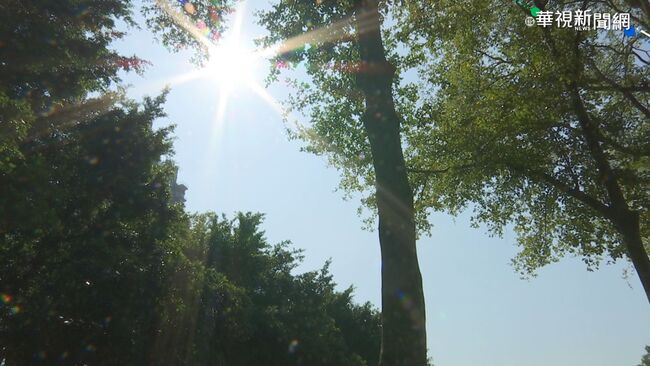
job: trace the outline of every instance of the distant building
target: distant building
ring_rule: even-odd
[[[185,193],[188,189],[185,185],[177,183],[178,175],[178,168],[176,168],[174,175],[173,181],[171,183],[172,203],[183,203],[186,201],[185,198]]]

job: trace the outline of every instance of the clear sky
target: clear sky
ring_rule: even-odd
[[[320,268],[328,258],[332,259],[331,272],[341,289],[354,284],[356,301],[380,304],[380,260],[377,231],[364,231],[358,214],[359,200],[344,201],[342,192],[335,192],[340,176],[323,158],[300,152],[300,142],[288,141],[280,114],[257,94],[244,87],[235,87],[220,124],[216,122],[221,84],[206,78],[174,83],[181,75],[195,70],[188,53],[171,54],[144,28],[140,30],[131,29],[128,37],[114,46],[125,55],[135,54],[154,63],[143,76],[129,75],[124,80],[132,85],[128,93],[134,98],[157,94],[165,84],[173,83],[166,107],[169,117],[160,121],[160,126],[176,123],[175,159],[180,167],[179,181],[189,187],[186,194],[188,211],[213,211],[230,215],[238,211],[253,211],[267,214],[264,228],[271,243],[289,239],[295,247],[305,249],[305,260],[300,271]],[[588,272],[578,258],[568,258],[542,270],[537,278],[527,281],[521,280],[508,263],[517,251],[514,234],[509,232],[502,238],[490,238],[484,229],[470,229],[468,213],[453,219],[445,214],[435,214],[430,218],[435,225],[432,236],[419,239],[418,248],[426,298],[428,345],[436,366],[637,366],[645,345],[650,343],[650,308],[635,273],[626,281],[623,277],[624,263],[603,267],[597,272]],[[242,36],[246,47],[252,47],[252,40],[265,31],[254,24],[254,11],[269,6],[269,1],[249,0],[243,10]],[[271,96],[281,99],[287,95],[286,85],[276,84],[267,90]],[[254,75],[261,84],[267,68],[263,64]]]

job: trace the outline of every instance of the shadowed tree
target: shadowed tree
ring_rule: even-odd
[[[144,364],[152,335],[158,298],[162,291],[161,262],[166,252],[160,244],[168,235],[170,225],[179,215],[178,209],[170,205],[167,192],[172,164],[161,161],[161,156],[169,153],[168,130],[154,131],[151,126],[153,120],[161,115],[162,98],[146,101],[141,107],[107,90],[116,82],[118,70],[140,69],[144,62],[134,57],[124,57],[107,48],[110,43],[124,35],[114,29],[117,20],[130,23],[129,1],[63,1],[10,1],[0,3],[0,180],[3,188],[0,197],[0,288],[3,305],[0,309],[0,360],[8,365],[38,363]],[[87,98],[91,92],[104,95],[94,99]]]
[[[159,338],[165,340],[156,353],[155,365],[296,365],[338,365],[359,366],[376,364],[380,342],[379,314],[368,303],[362,306],[352,304],[352,288],[338,293],[327,269],[328,263],[322,270],[298,274],[293,274],[302,257],[299,252],[288,248],[289,242],[284,242],[273,246],[267,243],[261,228],[262,214],[238,214],[236,219],[218,218],[214,213],[192,217],[193,223],[182,252],[187,261],[177,267],[172,293],[185,295],[176,297],[180,302],[169,310],[180,309],[181,314],[170,317],[162,326]]]
[[[169,129],[153,131],[152,121],[161,115],[162,97],[154,100],[147,99],[142,107],[129,102],[123,107],[114,106],[97,116],[22,144],[19,150],[22,158],[14,160],[11,174],[0,174],[3,190],[0,201],[0,288],[5,304],[0,309],[0,357],[9,365],[37,363],[53,363],[105,365],[113,364],[134,365],[146,364],[155,338],[160,300],[165,293],[166,277],[165,262],[173,249],[169,240],[176,223],[181,220],[181,208],[171,203],[170,187],[174,172],[173,165],[161,158],[170,153]]]
[[[18,154],[17,147],[30,131],[52,128],[50,117],[57,114],[63,106],[69,107],[81,101],[88,92],[105,92],[111,83],[118,81],[117,74],[119,70],[141,69],[143,61],[134,56],[126,57],[107,48],[113,40],[120,38],[125,34],[114,30],[117,19],[130,24],[130,1],[106,0],[63,0],[59,1],[35,0],[8,0],[0,3],[0,82],[0,169],[11,170],[10,160]]]

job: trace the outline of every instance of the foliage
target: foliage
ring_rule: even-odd
[[[411,47],[413,62],[423,81],[416,84],[419,95],[411,94],[413,109],[406,124],[412,181],[417,185],[419,209],[446,209],[456,213],[472,203],[476,221],[489,224],[493,233],[500,234],[507,224],[513,223],[523,249],[514,262],[524,274],[568,254],[580,255],[591,269],[606,257],[616,260],[626,252],[615,226],[602,208],[616,205],[604,182],[611,178],[619,184],[630,208],[641,214],[641,237],[648,239],[650,213],[647,192],[650,182],[648,172],[638,168],[650,150],[648,117],[648,56],[644,54],[641,38],[623,38],[620,31],[580,31],[558,28],[522,27],[524,15],[519,8],[496,1],[483,3],[436,1],[434,10],[418,2],[411,2],[408,10],[398,14],[403,20],[395,38]],[[589,9],[593,12],[614,13],[630,10],[635,24],[644,24],[642,12],[621,3],[604,4],[588,1],[578,5],[560,2],[547,2],[547,9],[553,11]],[[603,176],[603,170],[581,122],[582,115],[593,121],[598,147],[604,151],[603,161],[611,166],[611,174]],[[505,12],[493,12],[497,6]],[[471,27],[472,32],[460,32]],[[472,7],[472,13],[463,10]]]
[[[358,68],[358,55],[353,42],[353,27],[348,15],[352,8],[352,2],[322,1],[315,6],[310,1],[279,1],[271,11],[260,13],[259,23],[268,30],[268,35],[258,41],[265,47],[286,43],[282,53],[272,60],[272,64],[289,63],[300,73],[304,70],[310,78],[305,80],[287,70],[282,74],[287,82],[294,90],[285,104],[288,111],[297,111],[309,115],[309,125],[291,133],[291,138],[301,138],[309,143],[303,150],[320,155],[326,155],[332,165],[344,171],[341,187],[345,191],[365,191],[367,195],[363,202],[374,207],[375,197],[367,188],[375,184],[370,147],[360,118],[364,110],[363,94],[355,87],[354,71]],[[269,82],[278,81],[282,70],[274,66],[269,77]]]
[[[174,52],[188,48],[196,51],[195,59],[199,64],[209,56],[209,46],[219,41],[225,28],[225,20],[233,11],[237,0],[150,0],[142,4],[142,12],[145,17],[147,26],[158,36],[163,45]]]
[[[136,57],[123,57],[106,48],[111,41],[124,35],[113,30],[117,19],[131,24],[129,2],[81,0],[83,1],[32,1],[1,3],[0,46],[0,152],[0,185],[0,258],[0,364],[40,364],[137,365],[148,364],[240,364],[322,364],[363,365],[375,362],[379,343],[379,314],[367,304],[360,307],[351,303],[351,289],[337,293],[327,269],[293,276],[300,254],[287,249],[287,242],[273,247],[267,244],[258,228],[262,215],[240,215],[236,221],[218,220],[214,214],[187,216],[171,195],[175,171],[171,156],[170,128],[154,131],[151,122],[162,115],[163,96],[138,104],[124,99],[122,90],[108,92],[119,70],[140,69],[145,63]],[[197,1],[198,16],[204,16],[207,5]],[[165,21],[165,13],[150,13]],[[89,92],[101,96],[90,99]],[[225,2],[221,10],[229,12]]]
[[[0,3],[0,93],[0,169],[6,170],[11,168],[10,160],[19,153],[17,147],[37,118],[49,117],[64,105],[78,102],[89,92],[104,92],[111,83],[118,80],[116,74],[121,69],[140,69],[146,64],[135,56],[127,57],[110,50],[108,46],[113,40],[121,38],[123,34],[114,30],[115,22],[121,20],[131,24],[129,2],[114,0],[28,0],[24,1],[10,0]]]
[[[4,1],[0,6],[0,178],[3,190],[0,196],[0,287],[3,305],[0,309],[0,359],[8,364],[46,363],[143,364],[147,361],[140,349],[148,349],[160,294],[164,292],[163,258],[168,254],[164,243],[181,211],[170,204],[168,188],[173,165],[160,159],[170,153],[169,130],[153,131],[152,120],[161,116],[163,98],[147,99],[142,107],[122,98],[122,92],[107,92],[118,80],[118,70],[140,70],[146,63],[134,56],[126,57],[108,49],[109,43],[125,35],[115,30],[117,20],[131,24],[129,1],[98,0],[50,1]],[[89,92],[101,96],[89,99]]]
[[[493,234],[500,235],[507,225],[514,224],[522,250],[515,260],[516,267],[524,275],[567,254],[580,255],[591,269],[607,257],[615,261],[627,252],[615,227],[596,207],[609,204],[604,182],[577,120],[573,92],[576,87],[588,114],[597,122],[598,137],[631,209],[641,213],[641,235],[648,246],[650,210],[647,193],[650,177],[646,168],[649,151],[648,104],[648,58],[639,38],[623,38],[620,31],[576,31],[572,29],[524,27],[525,13],[509,1],[466,2],[444,1],[410,1],[399,7],[383,6],[388,25],[383,33],[401,77],[394,84],[397,111],[404,117],[402,132],[410,180],[416,200],[416,217],[421,230],[429,230],[428,214],[433,210],[444,210],[455,214],[471,207],[476,225],[487,223]],[[308,47],[282,55],[294,61],[304,60],[309,82],[292,81],[296,92],[287,105],[309,115],[311,124],[295,136],[307,141],[306,151],[326,155],[332,164],[343,171],[342,189],[363,192],[365,205],[374,208],[375,202],[370,189],[374,183],[369,148],[360,120],[363,109],[361,97],[354,92],[354,51],[348,41],[349,31],[343,27],[335,44],[327,39],[305,36]],[[306,3],[280,1],[272,11],[261,14],[261,21],[271,32],[262,42],[267,46],[303,32],[346,21],[335,2],[324,1],[308,9]],[[642,12],[619,1],[608,5],[589,1],[581,5],[595,12],[631,12],[635,24],[646,24]],[[550,11],[576,10],[577,4],[560,2],[544,2]]]
[[[173,165],[160,159],[170,153],[169,129],[153,131],[152,121],[162,115],[163,96],[156,99],[146,99],[142,107],[129,102],[62,130],[39,136],[20,145],[21,158],[15,160],[11,174],[0,175],[3,192],[0,196],[0,256],[4,259],[0,267],[0,290],[8,300],[0,310],[0,343],[4,344],[0,357],[10,365],[27,363],[33,359],[51,363],[57,360],[71,364],[112,364],[145,365],[156,325],[158,304],[165,291],[166,278],[165,261],[171,251],[169,238],[175,223],[182,219],[182,210],[170,200],[170,181],[173,176]]]
[[[277,66],[288,63],[302,63],[308,76],[306,83],[288,82],[298,88],[298,94],[289,101],[290,106],[308,114],[311,119],[309,128],[300,132],[299,136],[304,136],[312,143],[307,150],[328,155],[332,163],[347,170],[351,178],[343,181],[357,186],[373,184],[374,189],[366,202],[376,208],[382,265],[382,336],[380,364],[386,366],[409,365],[425,365],[427,361],[424,295],[416,248],[416,231],[413,195],[408,179],[400,131],[401,120],[392,88],[395,68],[388,59],[381,33],[382,20],[379,2],[375,0],[361,1],[341,1],[279,1],[271,10],[260,13],[260,23],[271,33],[260,41],[262,45],[277,49],[279,54],[274,61]],[[279,76],[276,71],[269,76],[271,80]],[[402,299],[409,299],[409,306],[404,306]]]
[[[301,255],[287,249],[288,242],[270,247],[259,230],[261,215],[239,215],[236,221],[221,220],[212,214],[192,217],[190,222],[171,201],[170,182],[174,173],[173,164],[159,159],[170,152],[169,130],[152,131],[150,122],[161,114],[162,98],[145,101],[144,109],[125,101],[126,106],[113,108],[73,127],[34,139],[20,148],[23,158],[17,160],[11,174],[2,174],[0,256],[8,259],[0,268],[1,291],[6,302],[0,314],[0,337],[3,347],[0,357],[10,365],[36,360],[46,362],[140,365],[152,358],[159,364],[181,365],[256,364],[325,364],[360,365],[375,363],[379,346],[379,315],[370,305],[358,306],[351,303],[351,289],[337,293],[326,266],[322,271],[292,275]]]
[[[650,366],[650,346],[646,346],[645,349],[646,353],[647,354],[643,355],[641,362],[638,366]]]
[[[237,214],[235,221],[209,214],[194,216],[190,237],[194,240],[184,248],[187,265],[178,271],[177,290],[190,289],[179,300],[184,313],[188,315],[182,323],[172,321],[163,325],[160,338],[176,348],[161,347],[157,364],[220,365],[289,365],[305,364],[314,365],[376,365],[379,347],[379,315],[369,304],[361,306],[352,304],[352,289],[341,292],[336,291],[326,265],[322,270],[296,275],[292,274],[301,259],[300,252],[288,248],[289,242],[284,242],[273,246],[268,244],[259,228],[262,220],[262,214]],[[187,348],[183,350],[178,345],[188,338]]]
[[[379,314],[368,304],[361,306],[352,304],[352,289],[337,293],[326,266],[320,271],[292,275],[301,258],[299,252],[288,249],[288,243],[270,246],[259,231],[262,215],[242,214],[230,221],[210,214],[187,217],[171,201],[170,183],[174,174],[173,164],[160,158],[170,153],[169,130],[152,131],[151,121],[161,115],[162,98],[146,100],[143,109],[130,101],[66,129],[36,139],[22,146],[12,174],[2,174],[0,257],[9,259],[0,266],[0,281],[4,304],[0,309],[0,357],[9,365],[35,362],[100,365],[109,364],[139,365],[148,363],[178,365],[259,365],[308,364],[364,365],[377,363],[379,344]]]

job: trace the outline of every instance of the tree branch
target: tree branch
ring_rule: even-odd
[[[546,173],[540,172],[529,171],[530,176],[537,176],[544,182],[551,185],[562,192],[582,202],[598,212],[605,217],[610,217],[611,213],[611,207],[576,187],[571,187],[562,181],[551,175]]]
[[[603,80],[615,90],[621,93],[629,100],[631,104],[644,114],[646,117],[650,119],[650,110],[645,106],[633,95],[631,91],[619,85],[614,81],[609,78],[596,66],[594,62],[590,62],[593,69],[599,77]]]
[[[476,164],[465,164],[463,165],[457,166],[453,166],[441,169],[425,169],[407,168],[407,172],[412,173],[426,174],[429,175],[446,173],[452,170],[467,170],[476,166]]]

